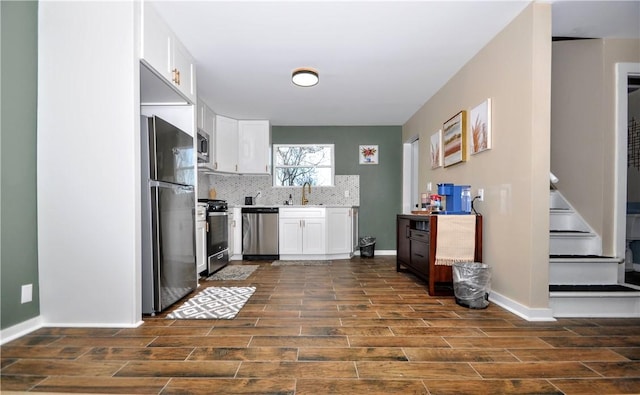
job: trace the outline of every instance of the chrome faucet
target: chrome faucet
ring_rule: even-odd
[[[303,185],[302,190],[302,194],[301,203],[302,205],[306,205],[308,203],[308,199],[306,198],[305,191],[305,186],[308,186],[308,192],[310,195],[311,191],[311,185],[309,182],[305,182]]]

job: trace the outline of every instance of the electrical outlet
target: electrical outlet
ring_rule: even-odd
[[[21,292],[21,303],[27,303],[32,301],[32,295],[33,285],[31,284],[25,284],[27,285],[22,285]]]
[[[480,188],[477,193],[478,199],[480,201],[484,201],[484,189]]]
[[[427,185],[426,190],[430,192],[432,191],[432,182],[428,182]]]
[[[350,195],[350,194],[349,190],[345,190],[344,193],[344,197],[348,198]]]

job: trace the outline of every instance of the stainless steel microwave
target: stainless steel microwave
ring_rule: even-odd
[[[199,163],[204,163],[209,162],[210,144],[210,137],[208,133],[201,129],[197,129],[197,158]]]

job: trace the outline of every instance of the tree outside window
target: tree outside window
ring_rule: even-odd
[[[292,186],[302,186],[307,182],[314,186],[334,186],[334,144],[316,145],[308,144],[310,145],[274,145],[274,186],[279,186],[283,187]]]

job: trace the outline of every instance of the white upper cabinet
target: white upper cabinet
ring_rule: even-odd
[[[148,2],[142,2],[142,13],[141,56],[144,62],[148,65],[169,84],[174,87],[191,103],[196,103],[196,84],[195,63],[192,57],[170,28]]]
[[[214,133],[215,127],[215,115],[212,109],[204,102],[199,98],[197,100],[197,127],[203,130],[212,138]]]
[[[238,136],[239,140],[238,151],[238,172],[244,174],[270,174],[271,162],[271,129],[269,121],[265,120],[240,120],[238,123]]]
[[[238,121],[234,119],[218,115],[214,116],[216,120],[214,136],[214,150],[215,154],[214,171],[226,173],[237,173],[238,169]]]
[[[196,82],[195,63],[193,58],[179,40],[174,36],[172,43],[172,57],[173,61],[171,70],[172,74],[172,82],[181,92],[187,96],[192,103],[196,103]]]

